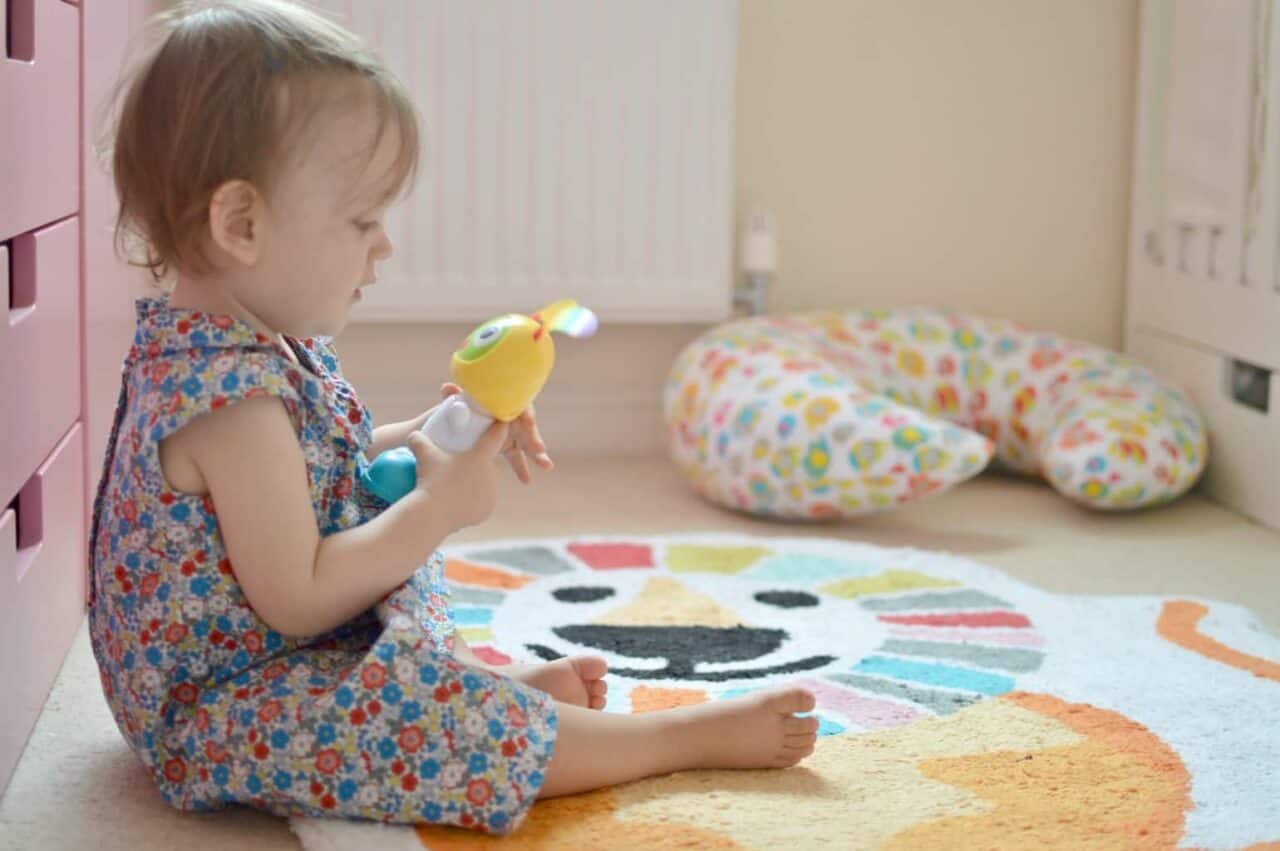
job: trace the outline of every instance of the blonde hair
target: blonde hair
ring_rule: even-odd
[[[334,82],[364,80],[377,115],[377,132],[368,153],[370,159],[389,127],[398,132],[399,150],[387,177],[387,200],[401,193],[413,182],[420,146],[417,116],[402,84],[359,39],[309,8],[282,0],[205,0],[184,3],[154,20],[158,31],[153,45],[119,84],[109,157],[120,204],[116,228],[117,250],[131,263],[147,268],[158,282],[171,270],[207,271],[211,266],[205,251],[209,204],[216,189],[228,180],[245,179],[266,194],[288,159],[289,140],[305,138],[308,125],[333,101]]]

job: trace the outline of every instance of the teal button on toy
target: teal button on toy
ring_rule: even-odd
[[[371,464],[367,465],[360,473],[361,482],[364,488],[390,504],[395,502],[410,492],[416,486],[416,460],[411,450],[406,447],[398,447],[380,453]]]

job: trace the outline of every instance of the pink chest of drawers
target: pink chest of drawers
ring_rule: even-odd
[[[122,354],[127,346],[131,292],[126,271],[111,253],[110,221],[114,202],[105,176],[84,168],[93,159],[84,142],[94,131],[85,121],[114,81],[129,32],[143,17],[132,3],[98,0],[0,0],[0,255],[0,406],[0,791],[6,786],[84,613],[88,495],[96,481]]]

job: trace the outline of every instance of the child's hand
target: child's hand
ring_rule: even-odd
[[[442,451],[419,431],[412,432],[408,439],[408,446],[414,454],[417,463],[418,477],[415,489],[431,495],[434,501],[445,514],[445,520],[454,531],[478,524],[489,517],[496,506],[497,492],[497,470],[493,460],[507,442],[510,428],[506,423],[494,422],[468,452],[455,455]]]
[[[545,444],[540,436],[536,423],[534,408],[531,404],[511,425],[510,438],[501,450],[513,471],[522,483],[529,484],[532,480],[528,463],[530,459],[542,470],[549,471],[555,466],[547,453]],[[446,398],[462,391],[458,385],[446,382],[442,387],[442,397]]]

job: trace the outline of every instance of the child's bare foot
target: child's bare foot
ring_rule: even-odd
[[[559,706],[557,736],[540,797],[555,797],[679,770],[705,768],[753,769],[790,767],[813,752],[819,720],[813,717],[795,718],[795,713],[813,710],[816,700],[808,690],[795,686],[692,706],[631,715],[592,711],[569,705]]]
[[[714,701],[687,708],[689,723],[687,744],[696,756],[689,760],[694,768],[782,768],[794,765],[814,751],[819,720],[814,717],[795,717],[794,713],[812,711],[816,702],[812,694],[802,687],[790,687],[750,694],[728,700]]]
[[[500,669],[503,673],[549,694],[558,701],[590,709],[603,709],[606,702],[607,685],[603,678],[607,671],[607,662],[599,656],[584,655],[568,657],[545,663],[535,664],[513,664]]]

